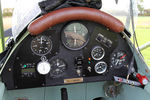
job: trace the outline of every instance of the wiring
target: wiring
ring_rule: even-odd
[[[133,35],[133,42],[134,46],[138,46],[137,47],[138,52],[142,55],[140,51],[139,46],[136,35],[134,23],[134,19],[133,14],[134,16],[133,8],[133,4],[132,0],[130,0],[130,14],[132,27]]]

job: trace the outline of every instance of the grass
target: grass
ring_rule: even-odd
[[[148,42],[150,42],[150,27],[149,29],[145,29],[137,28],[136,30],[138,43],[139,45],[140,46]],[[150,47],[147,48],[141,51],[142,54],[145,60],[149,67],[150,65]]]
[[[7,29],[11,28],[11,23],[12,23],[12,17],[5,17],[3,18],[3,27],[4,27],[4,30],[7,30]],[[1,45],[1,40],[0,40],[0,52],[2,51],[2,45]],[[9,38],[5,38],[5,41]],[[0,38],[0,39],[2,39]]]
[[[136,26],[137,39],[140,47],[142,45],[145,43],[146,43],[150,41],[150,17],[145,17],[141,16],[143,17],[138,17],[137,21]],[[150,47],[149,47],[146,49],[141,51],[141,52],[143,55],[145,60],[149,67],[150,65]],[[11,27],[11,17],[5,17],[3,20],[4,25],[4,29],[7,29]],[[1,40],[0,43],[0,53],[2,51],[1,44]]]
[[[138,20],[136,24],[136,31],[135,29],[136,33],[136,34],[139,46],[140,46],[148,42],[150,42],[150,15],[149,17],[145,16],[141,16],[137,18],[139,19]],[[144,59],[148,66],[150,66],[150,47],[147,48],[141,51],[142,55],[143,55]]]

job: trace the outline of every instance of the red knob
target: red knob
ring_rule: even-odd
[[[138,73],[137,72],[136,76],[138,79],[138,81],[142,84],[140,85],[144,85],[148,84],[148,78],[147,77],[142,75]]]

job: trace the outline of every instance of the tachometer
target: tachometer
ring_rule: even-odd
[[[92,58],[95,60],[100,60],[104,57],[105,53],[104,49],[100,46],[96,46],[92,49],[91,54]]]
[[[111,57],[111,63],[112,67],[116,68],[120,68],[125,65],[126,60],[127,58],[127,54],[126,53],[122,51],[117,51],[119,52],[114,52]]]
[[[65,62],[64,61],[64,60],[57,58],[58,59],[54,59],[50,61],[51,68],[50,75],[50,76],[55,78],[63,76],[65,72],[67,66]]]
[[[86,26],[80,23],[76,22],[69,24],[64,28],[62,35],[62,41],[65,47],[72,50],[77,50],[81,49],[87,44],[89,37],[88,30]]]
[[[42,35],[40,36],[38,36],[33,39],[31,43],[31,48],[32,52],[36,54],[37,55],[44,55],[50,52],[50,51],[52,47],[52,43],[51,39],[46,36]]]

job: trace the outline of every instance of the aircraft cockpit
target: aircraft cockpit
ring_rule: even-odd
[[[20,18],[16,15],[19,20],[13,20],[16,22],[15,25],[20,23],[20,26],[13,26],[14,41],[11,41],[11,46],[8,51],[9,53],[6,59],[3,64],[2,69],[1,77],[2,81],[5,85],[7,90],[6,97],[9,96],[15,100],[58,100],[62,97],[62,100],[107,100],[108,97],[111,100],[116,97],[121,98],[124,100],[129,100],[130,96],[126,98],[122,98],[122,96],[133,95],[137,90],[142,92],[146,98],[150,97],[150,96],[144,92],[145,85],[149,84],[149,76],[150,78],[149,70],[143,61],[142,58],[136,48],[134,47],[129,39],[132,34],[129,32],[121,21],[109,14],[97,9],[91,7],[82,6],[62,7],[65,6],[64,0],[56,0],[56,4],[62,3],[63,5],[55,8],[57,9],[46,13],[43,9],[48,9],[52,8],[49,6],[43,7],[45,1],[39,4],[42,10],[43,15],[37,14],[40,12],[33,10],[32,14],[26,18],[27,14],[31,13],[30,10]],[[70,3],[75,5],[76,0]],[[130,86],[131,85],[135,87],[133,90]],[[140,67],[141,65],[144,66],[142,70]],[[14,11],[18,12],[18,9]],[[100,0],[93,1],[95,2]],[[127,92],[132,93],[128,94]],[[30,3],[29,6],[30,9]]]

